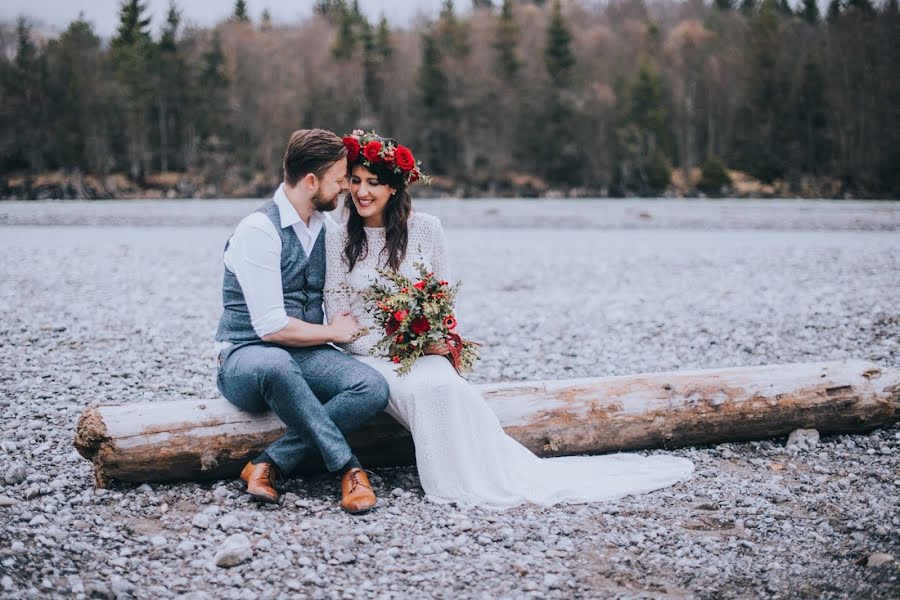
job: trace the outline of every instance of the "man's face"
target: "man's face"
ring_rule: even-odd
[[[349,184],[347,176],[347,158],[342,158],[333,164],[323,175],[319,180],[319,187],[315,195],[312,200],[313,205],[317,211],[323,212],[333,210],[337,207],[338,201],[341,195],[349,191]]]

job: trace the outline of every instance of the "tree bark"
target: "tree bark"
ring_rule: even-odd
[[[710,444],[783,436],[798,428],[813,428],[824,434],[864,432],[900,421],[900,371],[862,362],[841,362],[750,367],[570,380],[476,385],[497,416],[507,433],[541,457]],[[168,481],[235,477],[242,465],[283,434],[283,424],[273,415],[241,412],[221,397],[216,399],[97,405],[86,408],[77,425],[75,445],[81,455],[94,463],[96,486],[105,487],[109,481]],[[396,422],[384,413],[347,439],[365,466],[413,464],[415,455],[410,435]],[[309,471],[321,470],[321,464],[309,464]]]

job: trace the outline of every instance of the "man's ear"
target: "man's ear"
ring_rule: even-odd
[[[313,173],[307,173],[303,179],[303,181],[309,191],[313,192],[317,190],[319,185],[319,180],[317,176]]]

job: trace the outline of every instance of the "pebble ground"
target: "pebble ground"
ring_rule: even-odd
[[[664,490],[603,504],[483,511],[436,505],[424,499],[414,468],[375,470],[380,505],[370,514],[353,518],[337,509],[338,481],[328,476],[287,481],[282,505],[270,507],[249,502],[236,481],[120,486],[93,490],[90,465],[71,448],[77,415],[90,403],[215,397],[213,329],[220,309],[221,249],[235,222],[256,203],[168,203],[13,203],[0,206],[0,596],[6,598],[423,598],[900,598],[900,426],[861,435],[824,436],[811,450],[786,449],[784,438],[675,450],[697,464],[694,479]],[[473,381],[557,379],[655,371],[862,358],[886,367],[900,368],[900,241],[897,203],[774,203],[768,212],[738,201],[689,205],[689,220],[666,204],[646,200],[610,205],[614,219],[593,206],[586,222],[558,222],[555,203],[484,204],[446,201],[421,205],[446,221],[455,276],[465,281],[458,314],[468,336],[487,344]],[[233,567],[216,567],[216,556],[227,537],[244,533],[251,545],[251,558]],[[499,219],[468,227],[472,216]],[[662,209],[669,227],[653,224]]]

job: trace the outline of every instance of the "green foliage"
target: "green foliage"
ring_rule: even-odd
[[[436,38],[446,55],[459,59],[463,59],[469,55],[471,51],[468,28],[466,23],[458,19],[456,15],[453,0],[444,0],[441,12],[435,27]]]
[[[247,5],[245,0],[236,0],[233,12],[233,19],[239,22],[244,23],[248,23],[250,19],[247,12]]]
[[[719,10],[725,12],[731,11],[734,7],[734,0],[713,0],[713,6]]]
[[[720,194],[723,188],[731,185],[731,179],[728,173],[725,163],[718,156],[710,156],[704,162],[701,167],[701,178],[697,186],[699,190],[706,194],[711,196]]]
[[[335,60],[343,62],[352,60],[356,46],[356,27],[358,22],[356,16],[351,10],[344,9],[339,18],[339,30],[332,49],[332,54]]]
[[[830,0],[827,11],[827,19],[829,23],[833,23],[837,21],[840,17],[843,10],[843,4],[842,0]]]
[[[393,54],[393,47],[391,39],[391,31],[386,17],[382,16],[380,20],[375,40],[375,48],[378,55],[383,61],[389,60]]]
[[[803,4],[800,13],[803,18],[806,22],[814,25],[819,23],[821,17],[817,0],[803,0]]]
[[[495,52],[494,63],[494,69],[500,79],[508,83],[515,80],[519,72],[520,64],[517,52],[520,36],[520,32],[513,13],[511,0],[504,0],[500,14],[498,18],[493,46]]]
[[[574,54],[571,49],[572,37],[564,18],[559,0],[554,0],[551,15],[546,34],[546,43],[544,51],[545,64],[553,86],[561,88],[571,85],[572,73],[576,62]]]

